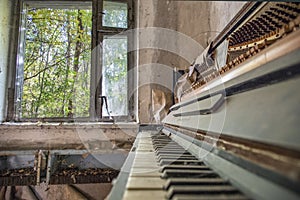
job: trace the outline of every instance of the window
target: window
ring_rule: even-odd
[[[91,3],[88,5],[79,5],[69,9],[66,5],[54,4],[49,4],[25,2],[23,10],[23,23],[24,37],[21,39],[24,45],[23,50],[24,52],[22,60],[25,61],[18,66],[23,68],[22,72],[18,74],[19,79],[17,80],[21,88],[18,97],[18,114],[20,118],[38,118],[61,117],[85,117],[89,116],[90,75],[91,57],[91,44],[92,16]]]
[[[103,88],[102,86],[103,95],[107,97],[109,112],[109,114],[104,112],[103,113],[104,116],[110,115],[115,116],[127,115],[128,114],[127,110],[128,106],[127,105],[128,100],[127,99],[127,61],[127,36],[118,35],[116,36],[104,36],[103,45],[103,66],[102,75],[103,77],[102,82]]]
[[[129,70],[128,63],[132,61],[128,56],[128,37],[121,34],[133,25],[129,20],[131,4],[126,0],[110,1],[97,0],[89,1],[82,1],[78,0],[70,1],[30,1],[24,0],[21,15],[21,26],[19,38],[19,44],[18,61],[16,73],[15,114],[15,120],[52,119],[85,118],[94,120],[106,118],[113,116],[129,116],[128,91],[129,84],[127,71]],[[103,109],[103,96],[107,97],[108,109]],[[101,47],[100,53],[94,54],[96,47]],[[92,13],[100,13],[99,17]]]
[[[128,50],[128,45],[132,42],[124,32],[130,28],[132,28],[132,23],[129,18],[130,14],[130,2],[122,0],[116,1],[101,1],[102,10],[101,21],[98,32],[98,38],[97,45],[101,47],[99,54],[100,58],[97,60],[101,60],[96,67],[97,70],[91,75],[95,74],[94,80],[100,80],[95,82],[95,88],[97,88],[95,96],[98,97],[106,97],[101,99],[95,107],[96,115],[101,117],[108,118],[112,116],[128,118],[130,111],[130,103],[128,95],[129,95],[128,91],[133,87],[130,83],[128,76],[128,72],[133,61],[130,56],[131,54]],[[107,99],[108,109],[102,108],[104,98]]]
[[[103,13],[104,13],[102,22],[103,26],[109,27],[122,28],[127,28],[127,20],[128,12],[127,14],[128,9],[127,7],[127,3],[116,2],[110,1],[104,1],[103,4]]]
[[[123,116],[128,114],[127,110],[128,106],[127,95],[128,86],[127,81],[127,72],[128,68],[127,63],[127,36],[119,33],[127,28],[128,19],[127,10],[127,3],[108,1],[103,1],[103,10],[102,27],[103,33],[101,34],[103,50],[102,59],[102,94],[107,97],[109,113],[102,111],[103,116]],[[108,35],[104,30],[108,30],[115,33]]]

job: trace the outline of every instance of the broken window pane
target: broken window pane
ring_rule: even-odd
[[[104,1],[103,4],[103,26],[113,27],[120,28],[127,28],[127,3],[114,2],[110,1]]]
[[[127,36],[116,35],[118,36],[104,36],[103,45],[103,74],[102,72],[103,80],[103,95],[107,97],[108,102],[108,106],[110,113],[110,115],[114,116],[127,115]],[[108,116],[108,113],[103,108],[103,116]]]

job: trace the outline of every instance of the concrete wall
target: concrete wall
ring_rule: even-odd
[[[237,13],[243,6],[247,2],[231,1],[217,1],[213,2],[210,2],[210,19],[209,21],[211,29],[210,30],[217,33],[221,32],[223,29],[228,23]]]
[[[0,3],[0,122],[4,121],[6,109],[6,80],[8,68],[8,62],[9,42],[10,31],[11,1],[9,0],[1,0]]]
[[[140,122],[144,123],[155,122],[154,116],[154,112],[159,110],[160,108],[152,104],[152,98],[160,99],[160,103],[155,105],[164,104],[161,102],[168,98],[171,102],[171,94],[162,98],[161,94],[170,93],[167,88],[162,86],[162,85],[166,86],[171,83],[172,78],[168,75],[162,75],[162,71],[168,71],[172,73],[171,69],[177,66],[177,61],[173,62],[172,58],[177,59],[175,56],[168,52],[158,48],[164,35],[160,33],[156,33],[148,36],[139,35],[140,45],[138,77],[139,93],[138,99],[139,109],[139,116]],[[176,30],[177,24],[177,8],[175,2],[163,0],[138,0],[138,28],[146,28],[155,27],[166,28]],[[155,47],[150,49],[143,48],[147,46]],[[153,95],[155,91],[157,95]],[[157,107],[156,111],[153,107]],[[146,45],[143,44],[147,41]],[[168,56],[164,56],[168,54]]]
[[[160,120],[166,114],[172,102],[172,95],[169,86],[172,85],[172,77],[171,73],[173,68],[182,69],[186,69],[201,52],[216,36],[227,24],[245,3],[243,2],[220,2],[198,1],[181,1],[159,0],[138,0],[138,11],[137,15],[138,19],[138,28],[156,27],[169,29],[179,34],[174,39],[166,38],[165,34],[158,32],[152,34],[149,40],[149,36],[145,38],[140,35],[140,44],[147,40],[152,44],[153,49],[141,49],[139,55],[139,73],[138,77],[139,91],[138,99],[139,113],[139,118],[141,123],[160,123],[154,115],[161,115]],[[164,51],[154,47],[163,45],[167,45]],[[198,47],[192,47],[193,40],[197,42]],[[168,49],[170,43],[175,44],[175,48]],[[168,71],[168,74],[162,74],[162,71]],[[162,70],[163,67],[171,70]]]

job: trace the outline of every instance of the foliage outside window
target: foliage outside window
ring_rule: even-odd
[[[103,4],[103,14],[104,12],[103,19],[103,26],[111,27],[126,28],[127,28],[127,15],[128,17],[127,8],[127,3],[114,2],[110,1],[104,1]]]
[[[24,80],[21,105],[22,111],[22,118],[62,117],[80,117],[89,116],[90,80],[91,42],[92,14],[92,10],[60,9],[33,9],[27,10],[26,21],[25,56],[24,67]]]
[[[109,114],[105,111],[102,114],[105,116],[111,115],[114,116],[128,115],[128,100],[127,87],[128,89],[127,72],[128,67],[127,64],[127,36],[120,33],[113,36],[104,34],[102,44],[103,50],[102,77],[102,95],[106,96],[108,100]],[[120,28],[125,29],[129,25],[127,24],[128,18],[127,7],[127,3],[116,2],[110,1],[103,1],[103,27],[110,27],[109,30],[116,30],[116,28]]]
[[[127,101],[127,41],[127,36],[118,35],[117,36],[105,37],[103,43],[103,95],[107,96],[108,100],[108,106],[110,111],[110,115],[114,116],[127,115],[127,108],[128,110]],[[109,114],[104,112],[103,115],[106,116]]]
[[[100,35],[95,36],[104,40],[98,40],[103,52],[102,63],[96,63],[96,67],[102,68],[102,82],[95,85],[95,77],[91,76],[91,56],[92,10],[86,8],[90,7],[79,2],[78,6],[70,4],[70,2],[61,4],[57,2],[52,5],[51,1],[33,3],[29,5],[24,15],[25,22],[22,26],[25,34],[21,35],[20,49],[24,49],[24,53],[20,50],[20,61],[17,70],[17,91],[16,106],[18,119],[43,118],[49,118],[58,117],[62,118],[77,117],[89,117],[91,112],[90,103],[94,103],[90,98],[93,91],[90,91],[91,83],[93,88],[100,86],[102,87],[102,96],[107,96],[109,108],[109,115],[104,109],[102,115],[106,116],[110,115],[114,116],[128,115],[128,102],[127,91],[128,87],[127,72],[128,68],[127,49],[127,37],[120,33],[128,28],[128,6],[127,2],[110,1],[103,1],[103,18]],[[112,31],[116,36],[107,35],[105,31],[101,33],[102,28]]]

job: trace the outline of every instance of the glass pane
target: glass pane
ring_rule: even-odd
[[[127,115],[127,36],[114,36],[110,37],[106,36],[105,35],[103,43],[103,70],[102,74],[103,78],[102,80],[103,86],[102,85],[103,95],[107,97],[109,111],[111,116]],[[107,116],[109,115],[103,106],[103,116]]]
[[[21,118],[65,117],[84,117],[89,116],[90,77],[91,53],[91,41],[92,13],[91,9],[87,10],[69,9],[52,9],[54,8],[40,9],[31,8],[27,10],[26,24],[24,74],[24,80],[21,105],[22,109]]]
[[[114,2],[110,1],[104,1],[103,6],[103,13],[104,11],[103,20],[103,26],[114,27],[123,28],[127,28],[127,3]]]

